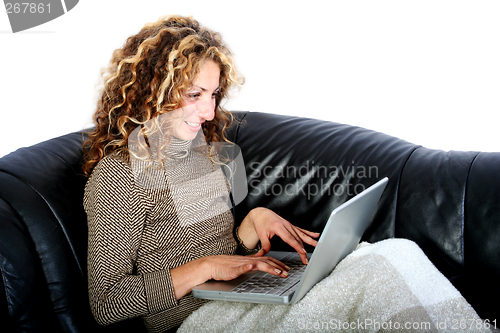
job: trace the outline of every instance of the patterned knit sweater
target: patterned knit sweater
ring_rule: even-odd
[[[113,154],[102,159],[95,168],[86,185],[84,199],[84,205],[88,218],[89,235],[88,246],[88,264],[89,294],[92,311],[98,323],[104,325],[128,318],[142,316],[149,332],[160,332],[179,325],[193,311],[202,305],[203,301],[193,297],[191,293],[176,301],[170,275],[171,269],[203,256],[211,255],[234,254],[238,249],[245,255],[249,251],[233,237],[233,216],[224,201],[223,189],[227,190],[227,184],[220,178],[221,172],[206,155],[192,151],[187,141],[177,141],[174,151],[170,151],[162,164],[124,158],[121,154]]]

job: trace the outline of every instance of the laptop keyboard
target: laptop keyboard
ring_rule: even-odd
[[[288,266],[290,269],[288,277],[284,278],[260,271],[231,290],[232,292],[243,293],[253,293],[274,295],[281,296],[286,296],[295,290],[291,288],[299,282],[306,267],[302,262],[298,254],[293,252],[291,252],[279,260]]]

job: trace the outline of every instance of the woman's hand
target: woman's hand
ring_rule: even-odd
[[[209,263],[210,271],[210,278],[216,280],[232,280],[249,271],[258,270],[274,275],[283,277],[287,277],[290,268],[278,260],[271,257],[238,256],[236,255],[220,255],[218,256],[212,256],[204,257],[204,260]]]
[[[249,271],[258,270],[269,273],[273,275],[284,277],[288,276],[289,267],[277,260],[271,257],[238,256],[234,255],[218,255],[204,257],[194,260],[170,270],[170,274],[176,299],[178,300],[185,295],[191,292],[192,288],[211,279],[220,280],[232,280]]]
[[[317,245],[315,238],[319,237],[319,233],[308,231],[295,226],[272,211],[266,208],[255,208],[248,214],[242,222],[238,230],[238,236],[247,248],[255,248],[260,240],[261,244],[261,250],[253,256],[262,256],[268,253],[271,249],[271,245],[270,241],[273,236],[277,235],[298,252],[304,264],[308,264],[307,253],[304,247],[303,242],[313,246]]]

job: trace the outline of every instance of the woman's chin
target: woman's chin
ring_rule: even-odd
[[[199,131],[193,132],[195,131],[184,131],[180,132],[180,131],[173,134],[177,139],[178,139],[186,141],[190,141],[194,140],[197,136]]]

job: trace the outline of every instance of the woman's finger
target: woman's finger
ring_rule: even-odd
[[[312,238],[318,238],[321,234],[319,232],[315,232],[311,231],[295,226],[294,227],[302,232]]]
[[[284,232],[277,235],[285,242],[289,245],[296,250],[300,257],[302,262],[306,265],[308,263],[307,252],[305,249],[301,239],[295,232],[296,231],[291,232],[287,230],[289,232]]]
[[[320,235],[321,234],[316,232],[312,232],[296,227],[295,228],[299,229],[298,233],[302,241],[310,245],[315,247],[316,246],[318,242],[315,238],[318,238]]]
[[[259,270],[270,274],[277,275],[284,277],[288,276],[289,267],[284,264],[281,262],[271,257],[263,257],[264,260],[257,260],[253,262],[254,268],[254,270]]]

